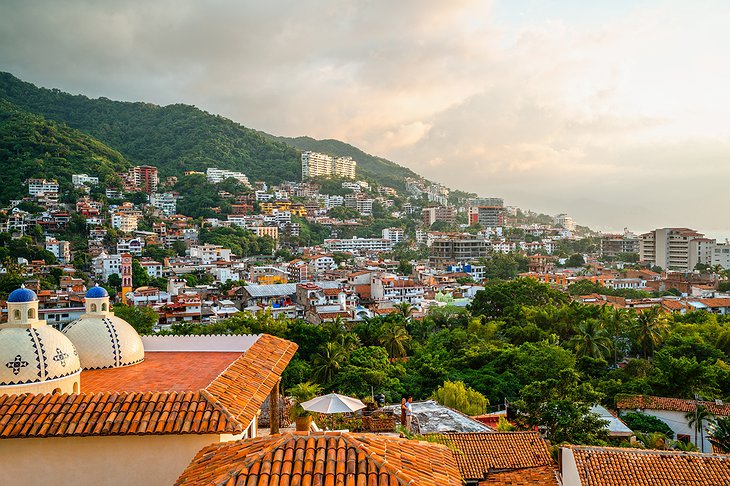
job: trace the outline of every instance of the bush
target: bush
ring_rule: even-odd
[[[670,427],[664,422],[658,418],[641,412],[628,412],[619,417],[625,422],[628,427],[634,431],[638,431],[647,433],[658,432],[663,434],[670,438],[674,438],[674,433]]]
[[[433,397],[439,404],[453,408],[467,415],[477,415],[484,414],[490,401],[480,393],[470,387],[466,387],[464,383],[460,381],[451,382],[446,380],[443,385],[434,392]]]

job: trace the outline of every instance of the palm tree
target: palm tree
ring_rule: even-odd
[[[312,369],[314,377],[319,383],[325,384],[331,382],[335,375],[339,372],[346,357],[345,351],[338,343],[332,342],[327,342],[322,346],[321,351],[313,356],[313,367]]]
[[[669,325],[666,319],[660,314],[660,310],[657,305],[638,314],[635,321],[635,330],[637,341],[642,348],[646,359],[649,355],[650,350],[653,358],[655,347],[660,344],[663,340]]]
[[[660,432],[644,432],[636,431],[635,434],[636,438],[643,444],[645,448],[650,449],[666,449],[667,443],[667,436]]]
[[[725,454],[730,453],[730,417],[723,417],[717,419],[709,428],[710,433],[709,440],[720,452]]]
[[[575,349],[577,357],[586,356],[594,358],[602,358],[609,352],[611,341],[602,327],[600,321],[596,319],[588,319],[577,327],[577,333],[568,343]]]
[[[630,310],[626,309],[604,305],[601,309],[601,318],[604,324],[604,327],[611,336],[613,345],[614,365],[618,363],[618,356],[619,340],[623,335],[626,328],[630,326],[632,320]]]
[[[391,358],[401,358],[407,356],[407,348],[410,340],[410,336],[404,326],[395,322],[388,322],[383,326],[380,341],[381,344],[386,350]]]
[[[403,317],[403,319],[407,321],[410,317],[414,310],[414,306],[407,302],[401,302],[394,305],[397,314]]]
[[[713,415],[705,406],[696,403],[696,410],[685,413],[685,417],[690,427],[694,428],[695,438],[694,443],[699,446],[701,451],[704,452],[704,429],[707,424],[714,424]],[[700,442],[698,442],[698,431],[699,433],[699,438]]]

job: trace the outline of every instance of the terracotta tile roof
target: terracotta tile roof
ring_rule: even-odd
[[[683,412],[690,412],[694,411],[697,403],[705,407],[710,412],[715,415],[724,416],[730,416],[730,404],[719,404],[709,401],[701,401],[697,402],[691,399],[685,399],[661,397],[642,395],[616,395],[616,408],[625,410],[632,409],[642,409],[672,411]]]
[[[249,423],[257,412],[282,374],[298,347],[295,343],[269,335],[264,334],[238,359],[205,388],[213,396],[238,420],[245,424]]]
[[[555,466],[541,466],[539,467],[518,469],[507,471],[491,473],[486,480],[479,482],[479,486],[558,486],[559,483],[557,477]]]
[[[241,433],[251,422],[293,356],[298,346],[294,343],[268,335],[263,335],[244,353],[178,353],[188,355],[202,355],[216,370],[199,370],[194,365],[180,370],[184,375],[190,368],[202,374],[197,379],[187,376],[180,380],[162,376],[163,371],[174,374],[178,371],[160,365],[142,369],[141,377],[128,373],[139,365],[99,372],[113,375],[121,371],[126,379],[105,381],[95,374],[90,386],[101,386],[105,383],[120,390],[103,390],[87,392],[86,382],[82,381],[83,392],[79,394],[0,395],[0,438],[54,437],[91,435]],[[215,360],[209,354],[228,355]],[[150,353],[169,356],[177,353]],[[238,356],[231,363],[231,355]]]
[[[203,390],[196,392],[158,392],[67,394],[46,394],[0,395],[0,438],[27,438],[99,435],[122,435],[231,433],[240,433],[244,428],[209,394]]]
[[[555,464],[547,448],[545,441],[538,436],[537,432],[522,432],[468,433],[441,434],[435,437],[438,441],[450,447],[455,457],[457,465],[462,476],[468,480],[480,480],[486,478],[489,472],[549,466],[554,468]]]
[[[730,456],[706,454],[650,450],[579,446],[568,446],[572,451],[582,485],[601,486],[635,486],[678,485],[711,486],[730,485]]]
[[[127,391],[127,392],[156,390],[161,391],[183,391],[198,390],[207,386],[222,372],[243,354],[239,352],[146,352],[144,361],[136,365],[112,370],[83,370],[81,376],[82,391],[87,392],[103,392],[107,391],[118,392]]]
[[[711,308],[730,307],[730,298],[708,298],[704,299],[699,299],[699,302]]]
[[[212,445],[201,450],[177,481],[178,485],[274,485],[371,485],[394,486],[408,485],[439,486],[460,486],[462,482],[450,451],[441,445],[431,443],[364,434],[353,434],[341,432],[312,434],[291,433]]]

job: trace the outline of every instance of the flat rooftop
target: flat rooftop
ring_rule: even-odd
[[[107,392],[172,391],[180,392],[204,389],[229,366],[245,353],[241,352],[206,352],[184,351],[182,352],[145,352],[145,360],[138,364],[121,368],[96,370],[84,370],[81,374],[81,389],[84,393]]]

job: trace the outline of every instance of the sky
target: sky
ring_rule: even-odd
[[[411,168],[423,176],[458,189],[504,198],[507,204],[550,214],[567,212],[579,223],[603,231],[678,226],[695,228],[715,237],[730,237],[730,221],[726,193],[730,179],[730,55],[730,5],[729,1],[523,0],[498,1],[444,0],[375,0],[158,1],[0,0],[0,68],[34,84],[97,97],[164,104],[186,103],[276,135],[338,139]]]

